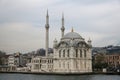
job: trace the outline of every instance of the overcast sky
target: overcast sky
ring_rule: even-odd
[[[60,31],[61,25],[61,20],[62,12],[64,13],[65,21],[65,33],[66,33],[70,32],[72,27],[73,27],[75,32],[79,33],[86,41],[90,38],[92,41],[92,45],[94,46],[98,46],[117,45],[120,41],[120,0],[0,0],[0,50],[4,51],[8,53],[20,52],[24,53],[39,49],[40,48],[45,48],[45,22],[46,12],[47,8],[49,10],[50,24],[50,47],[54,46],[53,45],[53,40],[56,38],[59,42],[61,35],[61,29]]]

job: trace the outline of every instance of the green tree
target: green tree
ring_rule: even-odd
[[[105,61],[105,54],[100,53],[94,56],[95,58],[93,62],[93,68],[98,70],[102,70],[103,68],[107,68],[108,66],[108,65]]]

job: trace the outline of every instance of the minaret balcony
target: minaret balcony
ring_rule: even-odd
[[[49,28],[49,24],[47,24],[46,23],[45,28]]]

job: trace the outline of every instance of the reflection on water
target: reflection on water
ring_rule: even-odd
[[[53,75],[40,75],[26,74],[8,74],[0,73],[0,80],[120,80],[120,76],[118,75],[80,75],[74,76],[76,75],[72,76],[69,76],[65,75],[67,76],[63,75],[65,76]]]

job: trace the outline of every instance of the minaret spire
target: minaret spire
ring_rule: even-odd
[[[46,29],[46,58],[48,56],[48,52],[49,44],[49,18],[48,11],[47,9],[46,21],[45,27]]]
[[[64,27],[64,14],[62,12],[62,27]]]
[[[65,36],[64,35],[64,29],[65,31],[64,24],[64,14],[62,12],[62,22],[61,33],[61,37]]]
[[[46,20],[46,24],[49,24],[49,20],[48,9],[47,10]]]
[[[92,46],[91,42],[92,44],[92,42],[90,38],[89,37],[88,44],[91,48]]]
[[[72,26],[71,32],[74,32],[74,30]]]

